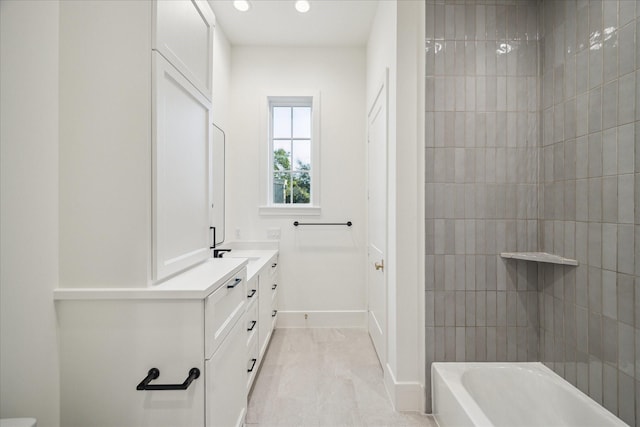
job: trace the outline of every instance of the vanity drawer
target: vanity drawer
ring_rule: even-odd
[[[271,303],[271,330],[275,329],[277,320],[278,309],[277,298],[277,294],[274,294],[274,298]]]
[[[252,302],[249,306],[246,313],[244,318],[247,332],[247,347],[250,347],[252,342],[258,334],[259,327],[258,326],[259,317],[258,316],[258,305],[256,302]]]
[[[258,299],[258,277],[257,274],[254,278],[247,282],[247,302],[250,304]]]
[[[243,316],[246,305],[246,268],[242,268],[236,275],[226,282],[205,299],[205,358],[209,359],[220,345],[238,319]]]
[[[257,335],[256,333],[250,343],[247,354],[247,392],[249,392],[253,383],[259,367],[259,362],[258,360],[259,356]]]
[[[276,280],[278,269],[278,256],[276,255],[269,261],[270,263],[270,267],[269,272],[270,280]]]
[[[279,285],[277,283],[273,283],[271,286],[271,295],[272,305],[276,305],[278,293],[278,287]]]

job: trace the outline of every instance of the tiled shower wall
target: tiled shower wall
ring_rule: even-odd
[[[540,357],[544,363],[631,425],[640,425],[640,360],[640,277],[639,247],[640,241],[640,174],[639,126],[640,110],[636,106],[640,97],[640,78],[637,36],[640,31],[640,3],[635,0],[560,1],[546,0],[541,3],[541,66],[542,95],[540,104],[542,119],[539,206],[541,249],[578,260],[579,267],[544,266],[540,271]]]
[[[539,336],[538,307],[538,266],[532,263],[507,261],[498,256],[501,251],[536,251],[538,243],[537,194],[539,145],[538,70],[538,1],[460,1],[426,0],[426,11],[426,338],[427,376],[432,361],[538,361]]]
[[[540,360],[631,425],[640,425],[640,146],[640,42],[640,3],[635,0],[470,0],[426,0],[426,312],[427,372],[432,361]],[[498,254],[502,251],[543,250],[579,260],[578,268],[502,260]]]

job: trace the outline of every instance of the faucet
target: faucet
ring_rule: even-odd
[[[222,258],[222,257],[225,252],[229,252],[232,250],[230,249],[213,249],[213,258]]]

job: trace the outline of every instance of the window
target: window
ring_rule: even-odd
[[[311,112],[312,106],[310,101],[299,100],[297,101],[283,102],[271,101],[270,106],[270,141],[272,161],[272,198],[271,202],[275,205],[282,204],[311,204],[311,146],[312,142],[311,133]]]
[[[320,215],[319,194],[320,180],[319,176],[320,166],[319,146],[320,142],[320,121],[319,117],[320,105],[319,93],[304,91],[285,96],[264,96],[262,128],[263,141],[260,145],[261,159],[261,196],[262,204],[259,208],[260,215]]]

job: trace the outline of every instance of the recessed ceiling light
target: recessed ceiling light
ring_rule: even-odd
[[[250,4],[248,0],[234,0],[233,2],[233,6],[239,11],[244,12],[248,11],[250,8]]]
[[[297,11],[301,13],[305,13],[309,11],[310,9],[310,4],[308,0],[297,0],[295,3],[295,7]]]

